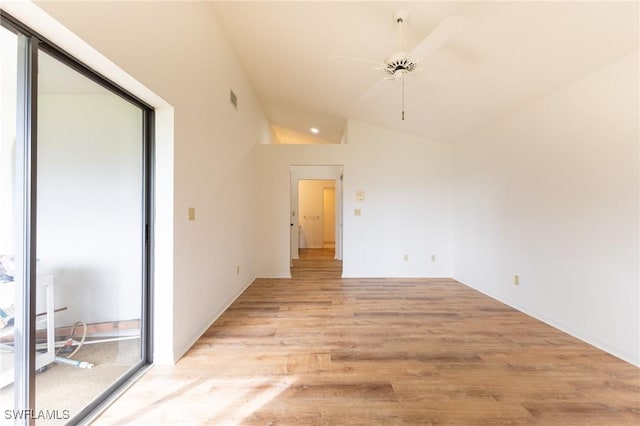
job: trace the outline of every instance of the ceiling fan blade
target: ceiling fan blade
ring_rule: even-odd
[[[372,60],[361,58],[352,57],[341,55],[332,55],[327,58],[331,62],[358,62],[370,64],[379,67],[383,67],[386,65],[382,63],[374,60]]]
[[[440,24],[408,54],[415,59],[423,59],[436,50],[461,30],[464,24],[464,18],[457,16],[449,16]]]
[[[394,77],[385,77],[377,82],[365,92],[361,95],[360,100],[369,100],[374,98],[380,94],[381,89],[385,86],[384,82],[394,80]]]

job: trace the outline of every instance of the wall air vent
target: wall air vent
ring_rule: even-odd
[[[230,90],[230,101],[234,108],[235,109],[237,110],[237,97],[233,90]]]

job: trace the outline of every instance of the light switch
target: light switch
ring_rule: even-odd
[[[354,211],[354,215],[357,216],[361,216],[361,210],[359,209],[355,209]]]
[[[365,197],[365,192],[361,190],[357,191],[356,192],[356,201],[364,201]]]
[[[189,221],[194,221],[195,219],[195,208],[191,207],[188,210],[188,217]]]

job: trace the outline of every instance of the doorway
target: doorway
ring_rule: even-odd
[[[291,192],[290,231],[290,266],[294,268],[294,263],[298,260],[323,261],[321,260],[342,261],[342,188],[343,166],[337,165],[300,166],[294,165],[291,169],[291,181],[290,186]],[[336,262],[331,262],[334,268]]]

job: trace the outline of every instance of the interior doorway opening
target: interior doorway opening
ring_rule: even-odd
[[[291,210],[290,214],[291,236],[290,263],[292,275],[304,268],[305,272],[321,272],[341,276],[342,270],[342,166],[328,165],[326,166],[291,166]]]

